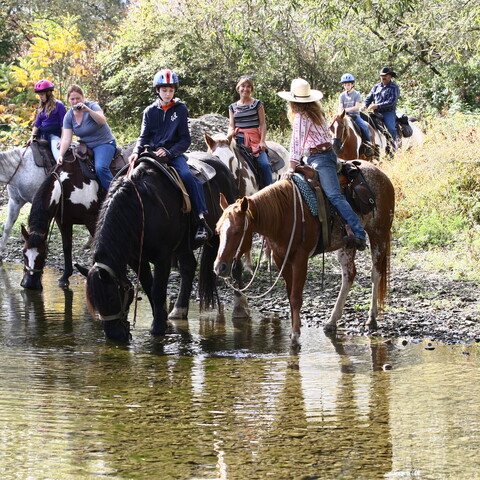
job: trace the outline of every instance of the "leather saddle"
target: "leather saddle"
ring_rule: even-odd
[[[258,162],[256,157],[253,153],[251,147],[241,144],[237,144],[234,148],[236,156],[244,159],[250,168],[254,173],[258,183],[261,187],[265,187],[261,173],[258,167]],[[284,167],[285,163],[284,159],[276,152],[274,150],[267,148],[266,151],[272,173],[274,173],[278,171]]]
[[[347,162],[343,161],[339,162],[338,177],[342,193],[345,194],[347,200],[357,214],[367,214],[373,211],[376,207],[375,195],[369,186],[361,170],[359,161],[354,160]],[[330,244],[330,237],[334,214],[331,210],[329,202],[324,193],[318,178],[318,172],[307,164],[298,164],[295,169],[295,173],[300,173],[304,177],[306,182],[315,194],[318,204],[318,215],[322,230],[315,254],[324,251]],[[307,197],[303,196],[306,202],[308,203]]]
[[[47,139],[36,139],[32,141],[30,146],[32,150],[33,156],[35,163],[38,167],[43,168],[47,171],[51,169],[55,164],[56,166],[56,161],[52,153],[50,143]]]

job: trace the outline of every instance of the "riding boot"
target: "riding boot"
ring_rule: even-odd
[[[204,218],[201,218],[199,226],[198,224],[197,230],[195,236],[195,241],[201,243],[205,243],[212,237],[213,233],[209,226]]]

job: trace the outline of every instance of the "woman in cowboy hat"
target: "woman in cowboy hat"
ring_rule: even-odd
[[[302,155],[307,155],[306,163],[318,171],[320,182],[326,196],[352,230],[355,237],[355,245],[358,250],[364,250],[366,246],[366,233],[362,226],[358,217],[344,197],[340,192],[340,187],[336,171],[337,159],[332,147],[330,131],[326,118],[319,101],[323,96],[322,92],[311,89],[309,84],[306,80],[299,78],[292,81],[290,91],[277,92],[279,96],[288,100],[288,116],[293,128],[290,149],[290,168],[282,177],[289,180],[294,173],[295,167],[302,159]]]
[[[396,106],[399,98],[400,90],[397,84],[391,81],[397,75],[393,70],[388,67],[384,67],[379,73],[381,81],[372,88],[365,100],[363,110],[368,108],[378,113],[381,113],[383,117],[383,121],[393,140],[394,149],[396,149],[397,136],[396,125]]]

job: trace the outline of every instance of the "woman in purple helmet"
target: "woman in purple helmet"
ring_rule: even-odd
[[[66,113],[66,109],[63,103],[55,98],[53,91],[55,87],[53,83],[46,79],[42,79],[34,85],[34,90],[39,96],[39,104],[37,108],[36,115],[31,137],[27,142],[28,147],[34,139],[39,137],[47,140],[50,142],[52,153],[55,159],[58,160],[60,139],[62,134],[63,119]]]

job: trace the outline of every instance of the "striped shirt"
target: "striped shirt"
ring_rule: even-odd
[[[229,107],[230,112],[232,112],[234,117],[234,125],[235,129],[243,129],[258,128],[260,125],[258,110],[262,107],[263,103],[262,100],[254,99],[252,104],[248,105],[238,105],[238,102],[232,103]],[[244,137],[243,133],[240,130],[235,136],[242,138]]]
[[[299,163],[304,153],[304,151],[314,147],[331,141],[331,137],[328,125],[325,119],[321,125],[312,122],[306,115],[298,113],[294,116],[292,137],[290,147],[290,161]]]

